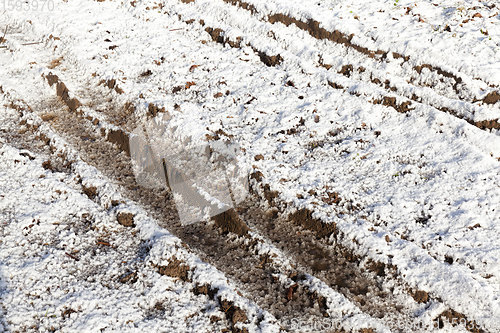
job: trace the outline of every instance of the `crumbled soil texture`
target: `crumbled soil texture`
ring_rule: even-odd
[[[117,145],[123,151],[128,155],[130,155],[129,135],[124,131],[121,129],[115,130],[113,129],[108,132],[107,136],[107,140]]]
[[[373,101],[374,104],[380,104],[394,108],[397,111],[401,113],[405,113],[412,110],[411,108],[410,110],[411,103],[412,102],[408,101],[398,104],[396,100],[396,97],[392,97],[384,96],[382,99],[378,99]]]
[[[416,290],[414,291],[410,291],[410,294],[414,300],[418,303],[427,303],[429,300],[430,299],[428,293],[424,291],[420,290]]]
[[[314,231],[320,238],[328,237],[333,234],[337,234],[337,229],[335,223],[325,223],[319,219],[313,218],[312,215],[312,211],[304,208],[297,211],[289,216],[290,221],[297,225],[301,226],[308,230]]]
[[[214,28],[208,27],[204,29],[211,37],[213,41],[219,43],[223,45],[228,45],[233,48],[241,48],[242,38],[238,36],[235,41],[228,39],[230,38],[225,37],[225,32],[219,28]],[[278,65],[282,63],[283,59],[280,55],[269,55],[262,51],[260,51],[248,44],[247,45],[252,47],[255,53],[256,52],[260,59],[265,65],[270,66],[274,66]]]
[[[499,119],[495,120],[486,120],[474,122],[473,125],[474,125],[481,129],[500,129],[500,124]]]
[[[223,233],[234,233],[240,236],[245,235],[249,230],[248,226],[244,223],[233,208],[229,210],[221,213],[211,218],[217,227],[221,229]]]

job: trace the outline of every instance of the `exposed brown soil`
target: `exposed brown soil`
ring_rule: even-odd
[[[451,309],[445,311],[438,316],[434,321],[438,324],[438,328],[443,328],[444,326],[443,319],[446,320],[454,326],[454,327],[459,325],[466,328],[468,332],[477,333],[485,333],[485,331],[479,327],[475,321],[470,321],[465,315]]]
[[[485,96],[485,97],[483,100],[484,103],[489,104],[494,104],[500,101],[500,94],[496,91],[494,91]]]
[[[480,121],[474,121],[461,115],[457,112],[449,108],[445,107],[433,106],[437,109],[460,119],[463,119],[472,125],[484,130],[496,129],[500,129],[500,123],[499,119],[486,120]],[[410,111],[411,102],[407,101],[400,104],[396,104],[396,97],[385,97],[375,100],[371,103],[385,105],[393,108],[399,112],[404,113]],[[399,90],[394,86],[392,86],[389,80],[382,81],[378,78],[371,76],[371,82],[393,92],[397,92]],[[487,104],[493,104],[500,100],[500,95],[495,91],[486,96],[483,101]],[[350,77],[355,68],[351,64],[347,65],[344,65],[338,73]],[[344,89],[345,87],[334,82],[328,81],[329,86],[335,89]],[[423,103],[422,98],[414,93],[410,97],[410,99],[419,103]],[[421,73],[422,68],[435,69],[434,67],[428,67],[431,65],[423,65],[422,67],[418,67]],[[367,69],[363,67],[358,68],[358,72],[363,72]],[[331,68],[333,66],[322,64],[323,67]],[[453,77],[451,73],[447,77]],[[441,70],[437,70],[441,74]],[[442,72],[446,74],[448,72]]]
[[[275,66],[276,66],[282,63],[283,59],[278,53],[278,55],[270,56],[265,53],[261,51],[257,51],[258,54],[261,61],[266,65],[270,67]]]
[[[205,31],[211,36],[212,40],[223,45],[228,45],[233,48],[241,48],[242,38],[237,36],[236,40],[232,40],[225,36],[224,30],[217,28],[205,27]],[[247,42],[247,46],[251,46],[255,53],[256,52],[260,59],[265,65],[270,66],[276,66],[282,63],[283,59],[280,54],[274,55],[269,55],[264,52],[257,49],[248,43]]]
[[[69,93],[69,91],[64,83],[60,81],[58,76],[51,73],[45,76],[50,86],[52,86],[56,83],[56,89],[57,97],[58,95],[61,99],[68,107],[71,111],[76,111],[76,110],[81,104],[79,100],[75,98],[70,98]]]
[[[495,119],[497,120],[485,120],[481,121],[473,122],[474,125],[482,129],[500,129],[500,123],[499,119]]]
[[[350,64],[346,65],[344,65],[338,73],[348,77],[350,77],[353,70],[353,66]]]
[[[389,313],[396,315],[393,308],[394,304],[385,306],[380,304],[394,302],[387,292],[382,290],[381,281],[387,277],[396,278],[396,270],[394,266],[372,261],[364,267],[361,263],[361,258],[353,254],[351,250],[343,246],[337,241],[334,246],[325,238],[320,238],[316,231],[305,228],[299,224],[290,224],[289,219],[282,215],[269,214],[265,211],[249,204],[242,207],[242,215],[252,228],[257,230],[268,238],[279,248],[293,257],[295,261],[303,267],[308,274],[313,274],[331,287],[344,295],[356,304],[364,311],[375,317],[382,317]],[[293,299],[294,295],[302,289],[301,284],[305,277],[301,270],[289,276],[299,285],[293,285],[285,290],[285,299]],[[325,298],[305,290],[313,302],[318,304],[325,315],[328,308]],[[372,274],[368,266],[377,272],[384,272],[377,274]]]
[[[239,322],[243,323],[247,322],[248,318],[246,314],[243,310],[236,306],[235,306],[233,302],[226,300],[220,300],[221,308],[225,312],[227,319],[231,322],[232,326],[232,330],[234,333],[241,332],[241,333],[245,332],[249,333],[248,332],[247,328],[239,329],[234,326]]]
[[[42,167],[47,170],[53,170],[53,168],[52,164],[50,160],[48,160],[42,163]]]
[[[59,79],[58,76],[51,73],[49,73],[46,77],[48,83],[51,87],[56,83],[60,80]]]
[[[117,79],[111,79],[107,80],[104,80],[100,81],[99,85],[104,85],[110,89],[113,90],[115,90],[117,93],[122,94],[124,91],[117,85],[116,80]]]
[[[119,282],[122,283],[126,283],[133,284],[138,281],[138,276],[137,272],[127,271],[126,273],[121,276],[120,275]]]
[[[117,219],[118,223],[126,227],[135,227],[134,218],[134,214],[130,213],[127,213],[121,212],[117,214]]]
[[[228,45],[233,48],[241,48],[241,38],[240,38],[235,41],[230,40],[229,38],[225,37],[224,31],[222,29],[216,28],[207,27],[205,30],[211,37],[214,42],[224,45]]]
[[[87,195],[92,200],[96,197],[97,193],[97,188],[94,186],[90,186],[88,187],[84,185],[82,185],[82,190],[86,196]]]
[[[124,131],[121,129],[112,129],[114,130],[109,130],[107,134],[107,140],[119,146],[122,151],[126,152],[127,155],[130,155],[129,134]]]
[[[320,27],[320,23],[316,20],[310,19],[306,22],[296,19],[284,14],[279,13],[268,16],[267,21],[273,24],[278,22],[288,26],[292,24],[296,25],[300,29],[305,31],[315,38],[320,39],[325,39],[340,44],[350,47],[373,58],[377,55],[383,55],[384,51],[372,51],[367,48],[358,45],[351,42],[354,35],[347,35],[337,30],[332,32]],[[244,2],[238,1],[240,3]]]
[[[458,95],[459,93],[458,85],[462,83],[462,78],[461,78],[450,72],[444,70],[439,67],[430,65],[431,64],[424,64],[416,66],[415,65],[414,69],[419,75],[423,71],[421,70],[425,68],[435,72],[440,75],[444,76],[444,77],[453,79],[456,82],[453,86],[453,88]]]
[[[287,291],[283,285],[272,276],[277,272],[269,260],[264,262],[255,254],[254,243],[249,246],[246,240],[248,236],[234,238],[233,227],[236,232],[243,233],[247,228],[231,224],[237,215],[221,218],[221,228],[213,228],[209,224],[197,223],[185,226],[181,224],[176,214],[174,204],[168,190],[154,191],[140,187],[135,183],[133,173],[130,169],[128,158],[110,150],[117,150],[117,144],[114,149],[106,142],[100,142],[95,137],[87,143],[82,143],[79,134],[74,137],[69,134],[70,141],[86,157],[86,161],[91,161],[109,177],[123,186],[124,194],[144,205],[152,216],[160,221],[162,226],[167,228],[181,239],[192,249],[196,249],[202,260],[214,265],[229,277],[240,283],[246,290],[251,299],[279,319],[288,320],[294,317],[305,315],[300,309],[308,309],[312,307],[312,302],[309,296],[300,288],[295,292],[291,301],[286,299]],[[59,115],[57,123],[53,124],[60,133],[85,131],[84,123],[86,119],[79,114],[67,112]],[[322,312],[312,309],[307,313],[308,318],[323,318]],[[116,156],[114,167],[109,167],[109,156]],[[93,135],[104,134],[95,130]],[[87,155],[92,153],[93,157],[89,160]],[[68,123],[74,124],[68,127]]]
[[[411,106],[412,104],[409,100],[398,104],[396,97],[385,96],[381,99],[376,99],[370,102],[374,104],[379,104],[391,107],[397,111],[401,113],[406,113],[412,110]],[[353,70],[352,65],[344,65],[339,73],[348,76],[350,76]],[[329,86],[335,89],[345,89],[342,85],[329,81],[328,82]],[[376,84],[383,84],[380,80],[376,79],[372,79],[372,82]],[[391,86],[390,91],[394,91]],[[386,81],[386,89],[388,84]],[[447,113],[455,114],[451,112]]]
[[[209,296],[212,299],[214,299],[215,295],[218,293],[218,289],[217,288],[213,288],[209,285],[205,284],[201,285],[196,285],[194,289],[193,288],[193,292],[197,295],[201,294]]]
[[[108,151],[96,154],[103,159],[93,160],[101,170],[114,179],[120,179],[122,185],[124,181],[126,193],[132,196],[133,200],[137,200],[148,206],[155,217],[167,224],[169,229],[180,237],[192,248],[202,250],[201,259],[215,265],[227,275],[241,281],[250,288],[250,296],[257,297],[263,290],[267,291],[262,295],[270,295],[270,299],[282,304],[275,309],[271,309],[271,313],[279,318],[284,317],[291,318],[292,313],[296,316],[297,307],[302,308],[311,306],[308,296],[298,291],[294,295],[293,300],[286,304],[286,292],[281,285],[270,275],[276,271],[265,263],[262,267],[260,258],[255,258],[252,247],[249,248],[242,237],[235,243],[226,241],[221,235],[228,233],[244,234],[249,228],[234,221],[242,220],[234,211],[218,216],[221,228],[211,228],[207,225],[199,224],[182,226],[171,210],[174,206],[168,192],[163,193],[153,192],[147,189],[142,189],[135,184],[132,171],[123,171],[125,164],[120,161],[124,158],[116,153],[110,155],[116,155],[116,165],[121,165],[120,170],[116,168],[107,169],[106,165],[111,152]],[[75,114],[67,113],[68,119],[61,114],[57,119],[61,123],[54,124],[56,129],[64,131],[82,131],[84,126],[79,122],[87,120],[82,114]],[[103,149],[105,145],[100,144],[96,138],[90,140],[91,144],[81,144],[78,138],[82,135],[78,135],[72,141],[83,153],[88,149],[95,157],[96,149]],[[174,263],[161,268],[160,271],[166,274],[185,276],[182,272],[182,264]],[[240,311],[236,310],[231,315],[231,319],[238,321],[245,317]],[[264,298],[260,298],[258,304],[267,308]],[[94,134],[100,134],[107,139],[106,132],[94,131]],[[130,217],[123,218],[125,224],[130,224]],[[76,125],[67,127],[66,122]],[[238,332],[235,327],[232,332]],[[108,169],[112,174],[106,173]],[[94,123],[89,119],[90,124]],[[97,194],[97,188],[94,192]]]
[[[159,274],[171,277],[180,279],[183,281],[189,281],[189,277],[190,267],[186,265],[186,264],[179,260],[175,257],[170,258],[167,266],[155,265],[154,263],[153,265],[157,270]]]
[[[417,303],[426,303],[428,302],[430,298],[428,293],[424,291],[420,290],[414,290],[410,291],[410,294]]]
[[[410,109],[411,103],[410,101],[403,102],[398,104],[396,98],[397,97],[391,97],[385,96],[381,99],[372,100],[374,104],[380,104],[394,108],[397,111],[401,113],[405,113],[410,111],[413,109]]]
[[[297,225],[299,225],[308,230],[315,232],[320,238],[328,237],[333,234],[337,234],[337,229],[335,223],[326,223],[318,219],[312,217],[313,212],[307,209],[303,208],[293,213],[289,217],[290,221],[291,221]]]
[[[272,191],[270,190],[270,186],[267,184],[263,186],[264,193],[264,197],[267,201],[270,206],[272,207],[276,206],[276,204],[275,199],[278,198],[279,194],[277,191]]]
[[[263,176],[262,172],[260,171],[256,171],[254,172],[250,175],[250,179],[254,179],[259,182],[262,180]]]
[[[148,106],[148,111],[151,116],[154,117],[159,113],[165,113],[166,111],[164,107],[161,108],[152,103],[151,102]]]
[[[333,88],[336,89],[343,89],[345,88],[341,85],[334,82],[328,81],[328,85]]]
[[[237,6],[249,11],[253,14],[257,13],[255,6],[246,2],[238,0],[224,0],[225,2],[230,4],[234,6]]]

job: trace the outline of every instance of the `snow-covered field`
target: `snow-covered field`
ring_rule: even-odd
[[[353,332],[500,332],[500,5],[492,1],[304,1],[262,0],[82,1],[78,0],[0,3],[0,281],[0,331],[25,331],[304,332],[348,331]],[[165,141],[176,143],[186,151],[229,143],[239,148],[234,161],[242,178],[248,177],[251,195],[234,210],[239,222],[214,219],[185,226],[179,210],[182,195],[170,192],[164,185],[145,187],[132,173],[129,139],[144,132],[159,160],[174,156],[159,149]],[[166,166],[156,163],[160,174]]]

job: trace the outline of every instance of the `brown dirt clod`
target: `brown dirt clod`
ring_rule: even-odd
[[[162,275],[180,279],[183,281],[189,281],[189,275],[190,267],[186,265],[181,261],[174,256],[169,259],[169,264],[166,266],[152,265],[157,268],[159,274]]]
[[[160,108],[154,104],[152,103],[151,102],[148,106],[148,111],[150,115],[154,117],[159,113],[165,113],[165,107]]]
[[[327,197],[323,197],[322,200],[324,202],[327,204],[331,205],[334,204],[336,205],[340,203],[342,199],[341,198],[337,192],[327,192]]]
[[[69,98],[69,92],[66,86],[63,82],[58,82],[56,88],[56,92],[59,97],[64,101],[68,100]]]
[[[337,234],[337,229],[335,223],[325,223],[318,219],[312,217],[312,211],[308,209],[303,208],[290,215],[289,218],[292,222],[314,232],[316,232],[317,236],[321,238],[328,237],[333,234]]]
[[[77,108],[81,106],[81,103],[76,98],[72,98],[67,100],[66,99],[65,103],[71,111],[75,111]]]
[[[372,328],[363,328],[358,332],[363,333],[375,333],[375,330]]]
[[[253,172],[250,176],[250,179],[255,179],[257,182],[261,182],[263,177],[263,175],[261,171],[257,171]]]
[[[134,214],[130,213],[127,213],[121,212],[117,214],[117,220],[120,225],[127,227],[135,227],[134,218]]]
[[[225,46],[226,44],[233,48],[242,48],[242,38],[238,37],[234,40],[229,39],[225,36],[225,32],[219,28],[214,28],[208,27],[204,29],[211,37],[214,42],[221,44]],[[266,54],[266,53],[253,48],[254,52],[256,52],[262,62],[268,66],[275,66],[280,64],[283,60],[280,54],[272,56]]]
[[[439,329],[444,327],[443,319],[447,319],[449,323],[450,323],[454,326],[461,324],[465,322],[466,323],[465,327],[469,332],[476,333],[484,333],[485,331],[479,327],[475,321],[471,321],[463,314],[456,311],[452,309],[450,309],[441,313],[434,321],[438,323]]]
[[[246,315],[245,311],[234,305],[235,304],[231,301],[225,300],[220,300],[221,307],[222,309],[226,314],[227,319],[231,321],[233,328],[233,332],[238,332],[236,328],[233,326],[240,322],[243,323],[247,321],[248,319],[247,315]]]
[[[264,192],[264,197],[267,201],[269,205],[269,206],[273,207],[277,205],[276,204],[275,199],[279,197],[279,192],[275,191],[271,191],[270,188],[269,184],[265,184],[263,188]]]
[[[44,121],[50,121],[58,117],[55,114],[51,113],[47,113],[40,116],[40,118]]]
[[[122,283],[130,283],[132,284],[138,281],[138,276],[137,272],[134,272],[128,271],[119,278],[119,282]]]
[[[42,167],[47,170],[53,170],[53,167],[50,160],[48,160],[42,163]]]
[[[350,64],[346,65],[343,65],[341,69],[338,73],[348,77],[350,77],[353,70],[353,66]]]
[[[72,313],[76,313],[77,311],[71,308],[69,308],[65,307],[65,309],[61,311],[61,315],[63,319],[68,318],[69,318]]]
[[[217,294],[218,290],[217,288],[213,288],[210,286],[206,284],[202,284],[204,285],[196,285],[193,289],[194,294],[197,295],[201,295],[201,294],[209,296],[210,299],[214,299],[215,295]]]
[[[391,97],[385,96],[381,99],[378,99],[373,101],[374,104],[380,104],[394,108],[397,112],[404,113],[411,111],[413,109],[410,109],[411,103],[412,102],[408,101],[398,104],[396,98],[397,97]]]
[[[270,56],[263,52],[259,51],[258,50],[258,54],[260,59],[266,66],[271,67],[276,66],[282,63],[283,59],[278,53],[278,55]]]
[[[341,85],[334,82],[328,81],[328,85],[333,88],[336,89],[342,89],[345,88]]]
[[[52,86],[56,83],[56,89],[57,97],[58,95],[61,99],[68,107],[71,111],[75,111],[81,104],[78,99],[69,97],[69,92],[66,86],[63,82],[60,82],[58,76],[51,73],[49,73],[49,74],[45,76],[50,86]]]
[[[107,135],[107,140],[114,144],[118,145],[119,148],[127,154],[130,155],[130,153],[129,138],[127,133],[120,129],[116,130],[110,130]]]
[[[483,101],[486,104],[494,104],[500,101],[500,93],[496,91],[493,91],[486,95]]]
[[[421,290],[417,290],[413,291],[414,290],[410,291],[410,294],[414,300],[418,303],[427,303],[429,300],[429,296],[427,292]]]
[[[384,277],[386,274],[385,270],[386,266],[384,263],[380,262],[373,261],[372,259],[369,259],[366,264],[366,268],[381,277]]]
[[[306,31],[313,37],[317,39],[324,39],[353,48],[359,52],[367,55],[370,57],[375,57],[375,55],[385,56],[386,52],[379,50],[374,51],[351,42],[351,41],[355,34],[347,35],[337,30],[332,32],[320,27],[320,22],[310,19],[306,22],[296,19],[284,14],[278,13],[269,16],[267,21],[273,24],[278,22],[287,26],[294,24],[300,29]]]
[[[49,86],[53,87],[52,86],[56,83],[59,82],[59,77],[57,75],[50,73],[45,76],[46,80],[47,79]]]
[[[414,67],[414,69],[418,74],[422,74],[421,73],[424,68],[430,69],[428,70],[433,71],[440,75],[444,77],[453,79],[455,82],[454,86],[453,84],[453,88],[457,93],[458,91],[458,87],[457,89],[458,84],[462,83],[462,78],[450,72],[446,71],[439,67],[433,66],[429,64],[421,64],[423,65],[418,65]]]
[[[473,122],[474,125],[481,129],[500,129],[500,120],[498,119],[494,120],[486,120]]]

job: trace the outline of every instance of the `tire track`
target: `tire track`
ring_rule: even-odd
[[[395,99],[392,99],[388,100],[382,100],[381,103],[385,103],[390,104],[390,103],[392,104]],[[420,291],[414,291],[418,293]]]
[[[197,249],[201,258],[212,264],[228,275],[246,285],[244,289],[251,295],[260,295],[254,301],[263,308],[268,310],[284,323],[291,323],[297,311],[308,314],[300,320],[307,323],[312,318],[323,318],[328,312],[328,306],[322,295],[309,291],[306,275],[318,278],[336,291],[343,295],[371,317],[380,318],[395,331],[404,330],[400,327],[412,327],[419,319],[413,315],[421,302],[430,308],[441,302],[432,298],[425,292],[411,289],[398,277],[396,268],[358,257],[349,249],[336,242],[332,247],[327,238],[338,232],[313,219],[308,215],[276,218],[275,212],[270,214],[259,208],[257,202],[247,202],[237,209],[246,226],[262,235],[299,265],[299,269],[284,269],[275,265],[270,253],[259,251],[259,241],[244,232],[237,232],[240,236],[231,236],[232,232],[242,230],[238,225],[238,217],[224,219],[214,225],[201,223],[182,227],[170,200],[170,208],[166,207],[163,198],[173,199],[170,192],[165,189],[156,194],[138,185],[125,157],[117,164],[121,167],[107,170],[109,152],[100,152],[101,160],[92,160],[100,170],[113,179],[119,179],[127,190],[127,195],[146,206],[157,219],[164,221],[164,227],[173,232],[192,248]],[[91,137],[88,133],[104,133],[98,129],[92,130],[96,123],[103,124],[79,111],[75,113],[65,112],[65,121],[58,125],[52,125],[63,134],[71,124],[86,122],[87,126],[79,125],[79,131],[85,135],[66,134],[85,156],[95,156],[100,149],[99,136]],[[127,153],[128,132],[120,129],[105,132],[104,137]],[[291,224],[296,243],[287,244]],[[78,137],[90,137],[95,146],[80,142]],[[394,287],[406,296],[394,297]],[[60,95],[61,89],[56,89],[57,96],[65,103],[64,94]],[[54,80],[54,73],[46,76],[48,82]],[[264,199],[275,198],[274,194],[266,193]],[[111,104],[100,108],[108,110],[116,107]],[[279,275],[287,281],[277,283]],[[321,326],[332,327],[327,320]],[[422,327],[428,327],[434,323],[422,323]],[[264,303],[270,299],[274,300],[273,304]],[[247,267],[260,268],[255,272]],[[177,220],[173,225],[169,219]],[[396,287],[390,286],[397,280]],[[234,273],[238,269],[245,272]],[[170,222],[165,222],[166,215]]]
[[[292,331],[301,331],[313,323],[325,327],[344,327],[341,318],[328,316],[328,303],[322,294],[311,290],[306,281],[295,278],[304,274],[300,271],[274,263],[269,253],[260,249],[262,241],[245,233],[239,235],[229,232],[233,218],[218,224],[216,218],[214,223],[200,223],[184,226],[178,218],[171,193],[166,189],[155,191],[141,187],[136,181],[130,165],[125,142],[128,137],[128,133],[112,125],[103,131],[105,122],[91,116],[85,112],[86,107],[66,89],[61,88],[66,86],[57,75],[50,73],[43,78],[54,87],[60,102],[55,102],[50,100],[42,101],[36,113],[50,114],[46,121],[56,132],[67,140],[81,155],[84,160],[93,165],[124,188],[124,195],[129,198],[144,205],[155,218],[163,222],[162,226],[169,230],[185,242],[200,258],[216,267],[236,281],[244,292],[263,309],[267,309],[282,322],[284,329]],[[92,200],[100,195],[95,188],[87,185],[84,189]],[[160,273],[169,275],[171,270],[164,267],[158,267]],[[306,323],[305,327],[298,328],[294,326],[295,320]],[[74,111],[67,104],[73,105],[77,100],[79,105]],[[113,166],[109,165],[109,156],[115,156]],[[183,279],[187,275],[174,273],[174,276]],[[203,293],[214,294],[213,290],[202,289]],[[106,109],[113,107],[113,103],[106,102]],[[93,105],[99,104],[94,95]],[[45,143],[47,139],[41,138]]]
[[[106,149],[95,146],[92,144],[98,145],[99,141],[99,135],[103,135],[101,128],[103,127],[96,127],[97,124],[94,124],[97,118],[92,118],[88,119],[89,116],[84,113],[78,113],[78,107],[75,107],[76,112],[71,117],[67,115],[64,116],[64,123],[61,123],[58,128],[62,131],[67,131],[66,127],[70,124],[79,123],[79,131],[84,135],[79,137],[77,134],[71,133],[68,134],[76,145],[89,156],[93,154],[100,155],[103,160],[105,155],[109,159],[109,155],[106,155],[105,150],[108,154],[111,151],[116,151],[111,148],[106,148]],[[118,145],[121,150],[127,151],[126,141],[127,137],[127,132],[120,127],[115,127],[117,128],[105,130],[104,136],[110,141]],[[118,179],[128,184],[129,191],[133,192],[138,190],[136,185],[131,185],[133,182],[133,175],[128,168],[122,176],[119,171],[114,171],[108,170],[109,174],[113,174],[114,179]],[[75,102],[71,94],[65,88],[64,84],[60,85],[59,82],[53,82],[56,86],[56,92],[69,109],[71,110],[71,104]],[[262,229],[257,231],[262,231],[264,235],[266,235],[274,242],[282,243],[282,239],[277,235],[284,230],[282,228],[275,231],[269,226],[270,221],[266,221],[262,224]],[[360,277],[361,282],[367,284],[371,283],[373,285],[367,289],[378,287],[380,284],[376,277],[375,277],[358,266],[357,272],[356,270],[357,263],[354,268],[349,268],[355,271],[354,276],[369,274],[366,280]],[[157,214],[161,215],[165,213],[162,209],[163,202],[155,196],[148,195],[145,193],[140,193],[145,196],[147,205],[156,205]],[[343,293],[347,294],[351,293],[350,297],[358,296],[363,293],[356,295],[357,291],[355,291],[357,287],[355,283],[350,286],[339,286],[340,282],[331,280],[328,283],[336,288],[343,289]],[[195,229],[183,237],[190,239],[191,242],[195,243],[199,241],[199,235],[203,235],[207,231],[206,229]],[[278,293],[271,293],[272,297],[277,298],[281,297],[287,299],[292,285],[281,284],[281,291]],[[332,250],[329,246],[319,249],[306,246],[301,248],[305,250],[311,250],[312,253],[317,252],[321,254],[312,261],[316,261],[327,253]],[[305,263],[301,263],[306,269],[318,275],[322,270],[317,268],[322,266],[321,262],[317,265],[308,264],[306,260]],[[298,310],[294,308],[295,304],[285,306],[285,320]],[[248,245],[243,242],[242,244],[241,238],[237,237],[233,239],[229,239],[233,242],[230,246],[234,247],[244,247]],[[201,250],[203,254],[207,251],[220,251],[221,249],[220,245],[206,244],[206,250]],[[379,313],[381,308],[376,306],[371,310],[369,309],[375,305],[372,302],[367,304],[365,311],[372,311],[376,316],[378,311]],[[216,230],[211,241],[217,243],[222,235],[224,237],[224,232]],[[254,252],[252,261],[248,261],[253,264],[257,263],[258,266],[262,266],[262,258],[256,256]],[[299,308],[305,304],[310,304],[310,300],[306,300],[307,297],[300,296],[298,303]],[[248,254],[248,250],[241,252],[236,252],[240,250],[230,248],[232,254],[233,252],[238,259],[240,255]],[[292,288],[292,301],[293,299],[293,295],[301,295],[304,293],[299,289]],[[110,109],[119,110],[115,111],[116,115],[121,115],[122,109],[112,105]],[[255,275],[259,277],[263,276],[268,278],[274,274],[267,271],[261,275]],[[377,272],[382,270],[377,267],[377,263],[374,263],[374,270]],[[298,253],[292,249],[283,248],[286,250],[297,255]],[[84,147],[86,144],[81,141],[85,142],[92,141],[88,148]],[[315,315],[319,317],[325,313],[321,310]],[[160,192],[164,197],[168,197],[168,192]],[[206,257],[210,260],[221,260],[214,257]],[[229,265],[225,266],[227,270],[231,270],[233,266]],[[109,166],[102,163],[100,168],[105,168]],[[349,270],[346,268],[345,276],[349,276]],[[367,303],[361,304],[363,301],[358,301],[362,308]],[[273,269],[272,260],[270,263],[271,270]],[[263,264],[269,264],[266,259]],[[91,123],[85,125],[81,122]],[[170,213],[175,215],[175,212],[170,211]],[[275,311],[281,312],[282,308]],[[308,243],[309,239],[305,238],[307,241],[304,243]],[[300,278],[295,280],[301,282]],[[457,313],[450,310],[450,313]],[[257,215],[258,215],[255,211],[251,211]],[[256,226],[259,222],[254,222]],[[222,248],[223,252],[227,248]],[[114,89],[114,87],[109,87],[107,88]],[[244,214],[245,210],[240,213]],[[193,238],[193,234],[198,236],[194,237]],[[250,248],[251,251],[256,249]],[[284,223],[282,227],[286,227]],[[339,262],[343,260],[339,258]],[[383,270],[385,275],[385,267]],[[335,271],[327,271],[332,273]],[[252,294],[256,292],[252,290]],[[64,112],[60,111],[62,115]],[[350,254],[343,254],[344,256]],[[275,282],[274,279],[271,283]],[[250,225],[250,219],[248,221]],[[337,250],[341,252],[343,250]],[[401,318],[401,316],[396,318]]]
[[[164,222],[164,226],[178,236],[203,259],[238,281],[259,306],[267,309],[285,324],[284,328],[293,331],[293,327],[286,327],[286,323],[293,323],[299,313],[306,314],[300,322],[307,323],[314,317],[317,323],[325,320],[328,308],[324,296],[310,291],[306,284],[306,274],[314,274],[351,300],[365,312],[377,318],[385,318],[394,331],[405,331],[405,327],[414,327],[413,309],[407,309],[407,299],[402,300],[390,295],[381,278],[397,279],[395,268],[383,267],[372,261],[368,270],[361,267],[359,258],[341,246],[331,246],[325,237],[335,234],[334,230],[325,233],[318,228],[292,227],[295,243],[289,244],[290,218],[282,219],[276,217],[276,211],[267,212],[258,207],[258,202],[247,202],[237,210],[247,224],[265,236],[297,261],[300,269],[283,272],[273,263],[273,258],[259,252],[256,239],[232,236],[211,224],[200,223],[186,227],[179,223],[169,191],[165,189],[156,193],[138,186],[129,165],[128,157],[118,151],[125,152],[119,143],[110,144],[102,141],[94,120],[85,118],[84,112],[70,109],[65,98],[64,89],[55,89],[64,107],[53,101],[43,101],[37,113],[44,109],[54,116],[46,122],[81,152],[83,158],[123,186],[125,195],[147,207],[154,217]],[[444,318],[467,318],[462,314],[451,310],[443,312]],[[171,272],[165,267],[158,267],[160,273],[186,279],[185,275]],[[419,297],[427,302],[431,301],[425,293],[423,297],[420,291],[412,291],[415,302]],[[280,274],[288,277],[288,283],[278,282],[275,277]],[[340,323],[331,324],[327,318],[322,327],[341,327]],[[200,286],[200,293],[214,294],[216,291]],[[109,169],[109,156],[116,156],[114,168]],[[37,139],[50,144],[43,135]],[[94,198],[98,195],[94,189],[89,197]],[[223,307],[231,306],[219,300]],[[273,299],[272,305],[265,302]],[[233,326],[234,333],[240,331]],[[62,86],[62,82],[58,80],[57,85]],[[311,234],[307,229],[315,230]],[[234,311],[228,317],[233,318]],[[300,332],[308,328],[301,327]],[[304,218],[300,217],[301,225]],[[479,329],[473,332],[483,332]],[[442,319],[436,318],[437,323]]]

